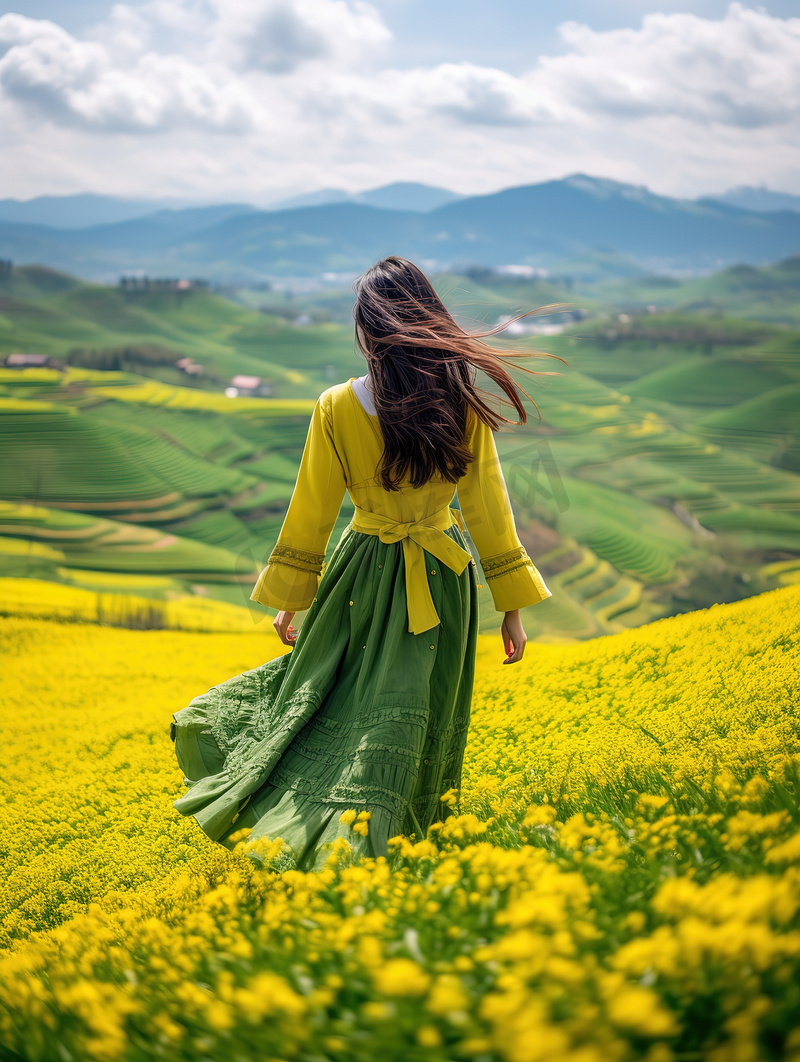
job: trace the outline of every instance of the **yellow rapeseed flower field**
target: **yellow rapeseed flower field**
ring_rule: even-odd
[[[5,868],[0,891],[0,1045],[28,1062],[251,1062],[423,1062],[759,1062],[800,1059],[800,841],[797,641],[800,628],[800,586],[794,585],[735,604],[719,606],[575,646],[530,645],[522,664],[504,668],[499,638],[481,638],[472,722],[461,791],[441,795],[453,814],[423,837],[394,837],[389,859],[359,860],[347,840],[339,839],[322,873],[300,873],[279,838],[249,843],[246,831],[232,854],[171,807],[184,788],[169,736],[171,714],[209,686],[287,650],[274,635],[131,630],[22,618],[0,619],[3,718],[0,832]],[[369,814],[348,808],[342,815],[356,842],[369,831]]]

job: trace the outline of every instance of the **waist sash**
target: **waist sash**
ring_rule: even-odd
[[[456,523],[463,532],[463,525],[460,512],[447,506],[417,522],[400,522],[357,506],[351,524],[352,530],[375,535],[384,543],[402,542],[405,566],[408,619],[408,631],[416,635],[422,633],[438,625],[440,620],[433,603],[423,550],[426,550],[457,574],[461,573],[473,557],[444,531]]]

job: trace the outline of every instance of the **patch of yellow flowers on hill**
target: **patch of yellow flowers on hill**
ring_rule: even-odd
[[[116,582],[127,588],[139,585],[144,592],[150,589],[160,589],[157,577],[142,575],[119,575],[115,573],[73,572],[63,568],[65,578],[77,577],[96,584],[95,590],[32,578],[0,578],[0,615],[90,623],[102,622],[104,626],[116,626],[134,629],[167,629],[197,631],[252,633],[255,622],[248,610],[226,602],[201,598],[178,592],[167,600],[159,600],[125,592],[109,592],[108,587]],[[8,552],[7,540],[0,539],[0,551]],[[44,555],[48,547],[38,544],[37,554]],[[169,591],[170,579],[162,579]]]
[[[504,668],[499,638],[480,639],[474,706],[461,791],[441,794],[453,814],[422,837],[394,837],[388,859],[358,860],[346,838],[338,840],[322,873],[299,873],[280,838],[249,842],[246,830],[231,854],[171,807],[183,787],[168,734],[170,715],[201,691],[282,651],[275,636],[126,630],[20,619],[1,620],[4,803],[0,821],[6,867],[0,893],[5,958],[0,959],[0,1044],[31,1062],[260,1059],[270,1062],[371,1062],[375,1059],[447,1062],[752,1062],[800,1058],[800,849],[797,642],[800,625],[800,586],[573,646],[530,646],[522,664]],[[369,833],[369,812],[353,807],[341,815],[357,839]]]

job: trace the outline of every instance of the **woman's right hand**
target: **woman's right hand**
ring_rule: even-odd
[[[505,613],[501,628],[501,633],[505,650],[508,655],[502,664],[508,664],[520,661],[523,656],[527,639],[518,610]]]
[[[295,613],[286,611],[279,611],[273,623],[274,628],[280,639],[284,644],[292,646],[294,645],[297,635],[291,623]]]

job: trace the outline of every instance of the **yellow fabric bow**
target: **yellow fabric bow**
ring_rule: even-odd
[[[460,513],[448,506],[417,522],[396,522],[383,515],[356,506],[351,526],[352,530],[376,535],[386,544],[402,541],[405,565],[409,631],[416,635],[435,627],[441,622],[434,606],[429,584],[424,554],[426,550],[459,575],[471,560],[471,554],[443,532],[455,523],[463,530]]]

